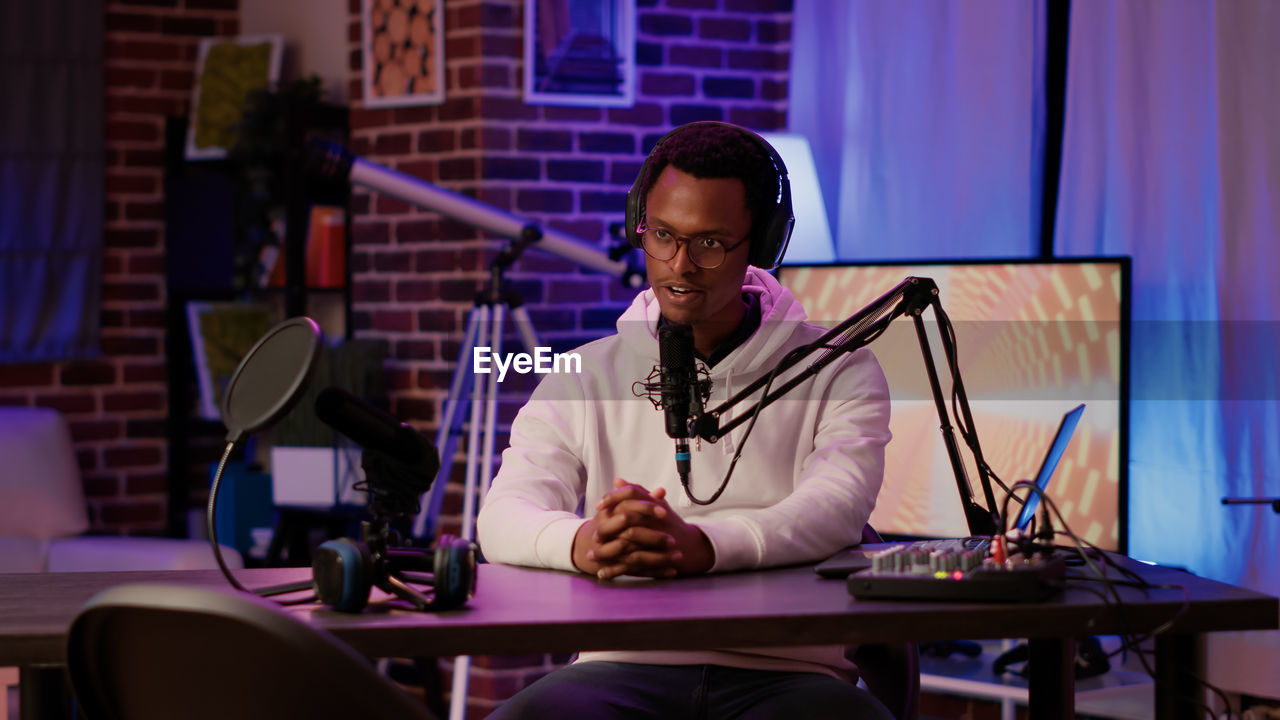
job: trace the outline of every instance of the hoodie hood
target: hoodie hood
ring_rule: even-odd
[[[788,340],[804,325],[807,315],[790,290],[780,285],[768,272],[749,265],[743,284],[742,292],[756,295],[760,303],[761,319],[760,327],[741,345],[710,370],[710,376],[716,377],[730,371],[737,373],[748,373],[775,365],[781,356],[781,348],[795,346]],[[647,288],[636,297],[617,322],[618,334],[630,351],[657,363],[659,355],[657,329],[661,311],[652,288]]]

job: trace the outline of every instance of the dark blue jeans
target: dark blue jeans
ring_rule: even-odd
[[[893,720],[891,713],[867,692],[848,682],[820,674],[753,670],[711,665],[666,666],[592,661],[573,664],[543,677],[504,703],[489,718],[496,719],[588,718],[595,720],[658,718],[665,720],[828,720]]]

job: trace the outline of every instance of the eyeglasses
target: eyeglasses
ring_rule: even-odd
[[[635,231],[642,236],[642,247],[646,254],[658,261],[669,261],[674,258],[679,250],[679,244],[683,241],[690,260],[697,266],[704,269],[713,269],[721,265],[729,252],[747,242],[747,237],[728,247],[717,239],[707,236],[695,237],[679,236],[664,228],[647,228],[642,221]]]

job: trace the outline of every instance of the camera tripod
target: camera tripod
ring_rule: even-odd
[[[476,295],[467,323],[435,441],[441,453],[441,464],[437,479],[412,528],[413,537],[433,537],[438,530],[436,524],[450,476],[463,424],[462,403],[470,403],[461,531],[462,540],[473,541],[475,537],[475,519],[479,503],[488,490],[493,473],[498,395],[498,374],[490,372],[485,380],[476,376],[473,359],[475,350],[487,337],[491,354],[498,355],[501,351],[507,316],[512,319],[527,350],[538,348],[538,340],[531,320],[519,294],[507,286],[505,272],[523,247],[515,243],[504,249],[492,263],[487,287]],[[460,655],[455,658],[449,720],[460,720],[465,716],[470,656]]]

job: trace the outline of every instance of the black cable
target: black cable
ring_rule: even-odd
[[[752,409],[750,418],[738,443],[725,475],[717,489],[709,499],[702,500],[694,496],[687,477],[681,479],[688,500],[698,505],[710,505],[721,496],[727,486],[744,449],[746,443],[764,405],[774,381],[783,369],[789,369],[794,360],[817,350],[827,350],[810,363],[810,367],[825,359],[844,344],[843,339],[863,330],[867,323],[859,323],[842,334],[842,341],[834,344],[811,343],[795,348],[787,353],[771,370],[761,391],[761,399]],[[887,329],[886,323],[865,339],[864,347],[882,335]]]
[[[1127,582],[1104,578],[1111,585],[1132,586],[1143,590],[1158,589],[1175,589],[1182,592],[1183,602],[1178,611],[1168,620],[1150,631],[1134,636],[1139,642],[1168,631],[1182,617],[1189,611],[1190,601],[1188,592],[1185,586],[1169,584],[1153,585],[1139,575],[1116,563],[1104,552],[1088,541],[1069,533],[1076,543],[1078,552],[1082,552],[1086,549],[1094,551],[1102,561],[1104,566],[1115,570],[1130,580]],[[1065,528],[1065,524],[1056,506],[1049,501],[1045,507],[1052,507]],[[1122,602],[1117,593],[1116,598],[1117,605]],[[1096,578],[1081,577],[1082,580],[1092,580]],[[1105,571],[1101,574],[1105,577]]]
[[[1189,594],[1185,586],[1164,584],[1156,585],[1143,582],[1139,583],[1111,579],[1093,578],[1085,576],[1072,576],[1067,579],[1082,582],[1093,582],[1098,581],[1107,582],[1110,586],[1131,587],[1145,591],[1155,589],[1163,589],[1178,590],[1182,592],[1183,600],[1181,605],[1171,618],[1155,628],[1149,631],[1130,636],[1139,643],[1169,631],[1176,622],[1189,610],[1190,604]],[[1074,585],[1079,589],[1084,589],[1088,586],[1080,585]],[[1119,605],[1122,601],[1117,600],[1116,604]]]
[[[933,307],[940,333],[945,333],[946,342],[942,343],[952,381],[951,392],[952,416],[961,436],[969,448],[980,475],[984,473],[989,477],[1006,493],[1006,498],[1011,492],[1010,487],[1001,479],[987,462],[983,454],[977,437],[976,428],[966,425],[964,415],[960,410],[960,394],[957,387],[962,384],[958,355],[958,337],[948,315],[939,303],[934,303]]]
[[[793,356],[801,356],[816,349],[814,345],[810,344],[792,350],[772,369],[764,386],[761,396],[762,401],[757,403],[752,410],[751,417],[739,441],[724,477],[712,496],[706,500],[699,499],[693,494],[688,476],[681,477],[681,481],[686,495],[691,502],[698,505],[709,505],[715,502],[725,491],[748,438],[759,416],[764,404],[763,399],[768,396],[769,391],[781,368],[786,365]]]
[[[1224,691],[1209,682],[1192,671],[1187,670],[1182,673],[1187,676],[1211,692],[1222,702],[1229,720],[1239,714],[1232,710],[1228,697]],[[1211,717],[1218,718],[1217,714]]]
[[[1116,587],[1134,587],[1144,592],[1155,589],[1172,589],[1182,591],[1182,603],[1172,617],[1151,630],[1136,634],[1120,633],[1121,649],[1132,649],[1146,673],[1154,680],[1156,674],[1147,657],[1154,652],[1140,647],[1143,643],[1169,631],[1190,609],[1189,592],[1185,586],[1170,584],[1153,584],[1132,571],[1121,566],[1095,545],[1075,534],[1069,527],[1059,508],[1037,484],[1027,481],[1015,483],[1002,505],[1002,530],[1012,491],[1025,488],[1038,495],[1047,515],[1051,510],[1062,529],[1057,533],[1068,536],[1075,544],[1074,550],[1083,560],[1093,573],[1092,577],[1085,575],[1074,575],[1067,579],[1076,581],[1072,588],[1090,592],[1101,598],[1106,606],[1123,614],[1124,600]],[[1195,681],[1211,692],[1223,702],[1228,718],[1235,716],[1226,695],[1222,690],[1191,671],[1183,670],[1182,674]],[[1216,720],[1217,715],[1210,707],[1191,697],[1178,698],[1195,706]],[[1113,569],[1128,579],[1120,580],[1110,577],[1104,568]],[[1083,582],[1101,582],[1105,591],[1083,584]],[[1088,551],[1095,553],[1101,562],[1101,566],[1094,563]]]

